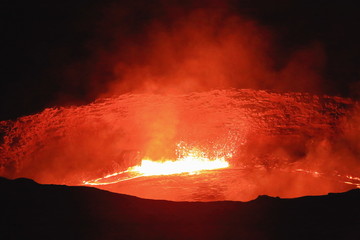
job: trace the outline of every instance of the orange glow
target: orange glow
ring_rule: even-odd
[[[0,122],[0,135],[4,136],[0,145],[0,175],[10,178],[27,177],[46,184],[91,185],[109,191],[146,198],[179,201],[251,200],[262,194],[283,197],[292,197],[340,192],[360,187],[359,137],[360,112],[353,110],[353,101],[340,98],[297,93],[275,93],[251,90],[217,90],[181,95],[139,94],[130,94],[99,100],[89,105],[47,109],[40,113],[23,117],[15,121]]]
[[[163,162],[158,162],[146,159],[142,160],[141,166],[135,166],[130,170],[136,172],[144,176],[159,175],[167,175],[183,173],[193,173],[198,172],[204,170],[210,170],[224,168],[228,167],[230,165],[224,159],[220,159],[210,160],[206,158],[189,155],[183,159],[177,160],[175,161],[167,160]]]
[[[229,163],[225,160],[225,156],[217,157],[213,159],[208,158],[205,153],[196,148],[193,148],[189,150],[180,143],[177,150],[178,157],[175,161],[171,160],[154,161],[148,158],[142,159],[141,164],[129,168],[125,171],[109,174],[104,177],[93,180],[87,181],[82,181],[86,185],[104,185],[111,184],[144,176],[157,176],[161,175],[184,174],[198,174],[202,171],[207,170],[211,170],[227,168],[229,167]],[[227,153],[226,156],[231,158],[232,154],[231,153]],[[127,177],[121,177],[125,174],[127,174]],[[120,177],[118,178],[114,180],[115,177]]]

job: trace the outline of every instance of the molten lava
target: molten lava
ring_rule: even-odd
[[[112,98],[102,99],[88,105],[46,109],[41,113],[22,117],[14,121],[0,121],[0,175],[8,178],[27,177],[42,183],[76,185],[93,185],[102,189],[146,198],[182,201],[250,200],[264,194],[283,197],[294,197],[344,191],[360,186],[360,150],[359,139],[360,111],[357,103],[348,99],[326,96],[319,96],[302,93],[275,93],[263,91],[233,89],[177,95],[137,94],[127,94]]]
[[[213,159],[209,159],[204,152],[201,151],[196,148],[193,148],[189,150],[184,147],[180,144],[178,144],[178,150],[177,148],[178,157],[175,161],[169,160],[154,161],[150,159],[143,159],[140,164],[129,168],[125,171],[109,174],[104,177],[93,180],[87,181],[83,181],[84,184],[89,185],[103,185],[112,184],[123,181],[129,180],[140,177],[145,176],[157,176],[161,175],[184,174],[198,174],[202,171],[207,170],[221,169],[229,167],[229,163],[226,161],[224,156]],[[232,156],[228,152],[227,157]],[[127,177],[122,177],[126,174]],[[115,178],[120,177],[117,179]]]
[[[195,156],[190,156],[183,159],[177,160],[175,161],[167,160],[163,162],[158,162],[150,160],[143,160],[140,166],[131,167],[131,171],[136,172],[144,176],[161,175],[167,175],[183,173],[195,173],[204,170],[211,170],[225,168],[230,165],[223,159],[219,159],[211,160],[204,158],[198,158]]]

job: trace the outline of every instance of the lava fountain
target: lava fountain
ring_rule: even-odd
[[[154,199],[197,201],[228,200],[251,200],[262,194],[284,197],[293,197],[343,191],[360,186],[360,166],[359,157],[360,147],[358,143],[359,124],[358,102],[337,97],[319,96],[302,93],[275,93],[251,90],[217,90],[213,91],[178,95],[128,94],[102,99],[88,105],[45,109],[43,112],[11,121],[0,122],[2,137],[0,152],[1,165],[0,174],[8,178],[27,177],[42,183],[77,185],[89,185],[116,192]]]

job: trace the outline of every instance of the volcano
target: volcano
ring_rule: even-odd
[[[359,239],[360,161],[360,52],[359,15],[354,0],[346,3],[333,1],[251,1],[235,0],[175,1],[154,0],[118,1],[2,1],[2,61],[0,75],[0,239],[288,239]]]

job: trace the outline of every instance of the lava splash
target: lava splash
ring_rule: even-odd
[[[180,143],[177,150],[178,156],[177,160],[168,160],[154,161],[150,159],[142,159],[141,164],[129,168],[125,171],[118,172],[107,175],[107,176],[88,181],[83,181],[84,184],[89,185],[103,185],[114,184],[120,182],[129,180],[140,177],[149,176],[155,176],[179,174],[200,174],[201,171],[218,169],[228,168],[229,164],[226,160],[224,156],[213,159],[209,159],[204,152],[202,152],[195,148],[189,150]],[[229,158],[229,153],[227,155]]]

